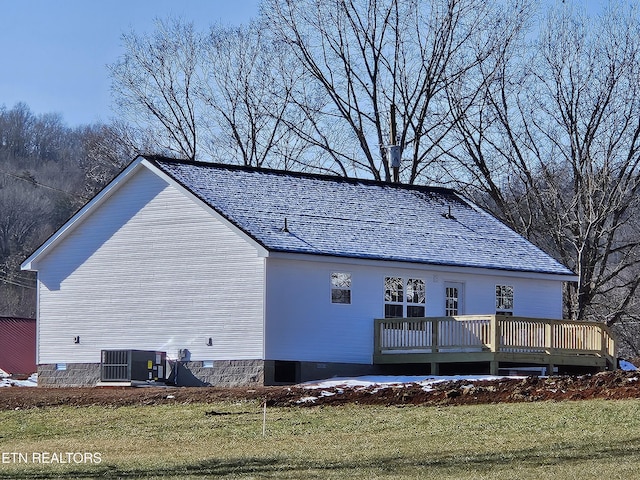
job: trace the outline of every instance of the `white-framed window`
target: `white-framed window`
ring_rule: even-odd
[[[496,285],[496,314],[507,315],[513,315],[514,301],[514,290],[513,286],[509,285]]]
[[[351,304],[351,293],[352,277],[350,273],[336,272],[331,273],[331,303],[342,304]]]
[[[409,278],[405,279],[401,277],[385,277],[384,312],[386,318],[421,317],[425,317],[426,288],[424,280]]]

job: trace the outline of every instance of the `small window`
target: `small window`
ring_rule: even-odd
[[[331,302],[338,304],[351,304],[351,285],[352,281],[350,273],[331,273]]]
[[[514,293],[513,286],[505,285],[496,285],[496,314],[509,315],[513,315],[514,297]]]
[[[65,363],[56,363],[55,368],[55,369],[59,371],[63,371],[67,370],[67,364]]]

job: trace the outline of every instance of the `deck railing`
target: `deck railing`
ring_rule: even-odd
[[[579,322],[494,315],[385,319],[375,319],[375,354],[380,355],[419,353],[421,354],[479,352],[566,355],[593,355],[613,361],[615,357],[615,345],[609,329],[605,325],[594,322]]]

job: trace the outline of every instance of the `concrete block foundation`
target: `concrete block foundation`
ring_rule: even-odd
[[[100,364],[96,363],[61,363],[57,364],[48,364],[38,365],[37,371],[38,375],[38,386],[45,387],[91,386],[97,384],[100,380]]]
[[[169,362],[167,383],[182,386],[208,386],[227,387],[294,384],[309,381],[327,379],[335,377],[370,375],[429,374],[429,365],[378,365],[345,363],[260,360],[225,360]],[[44,364],[38,366],[38,385],[45,387],[94,386],[100,382],[100,363],[69,363],[67,364]]]

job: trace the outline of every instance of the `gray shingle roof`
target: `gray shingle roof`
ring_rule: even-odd
[[[473,267],[566,275],[574,275],[571,271],[490,215],[469,202],[453,190],[390,184],[379,182],[254,169],[227,165],[181,162],[166,159],[148,158],[156,166],[190,191],[270,251],[289,252],[357,258],[411,262],[426,264]],[[453,218],[446,218],[450,208]],[[286,220],[288,232],[282,231]]]

